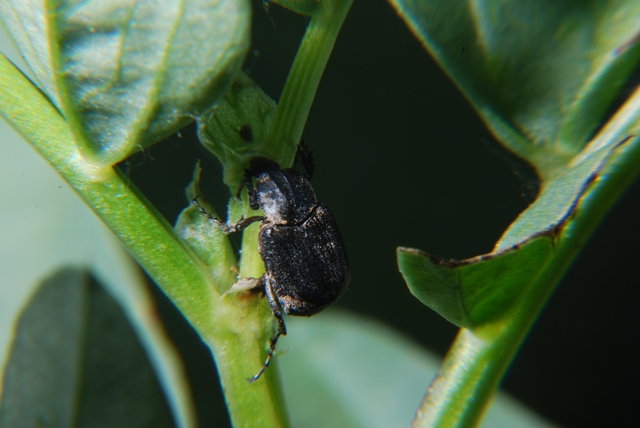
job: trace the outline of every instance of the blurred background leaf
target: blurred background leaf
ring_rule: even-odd
[[[147,356],[122,310],[86,270],[72,268],[60,269],[39,286],[22,312],[18,321],[4,376],[2,400],[0,404],[0,420],[4,426],[125,426],[146,426],[169,427],[176,426],[169,407]]]
[[[310,319],[289,317],[287,321],[288,333],[282,340],[279,361],[283,378],[285,395],[290,411],[292,426],[314,428],[333,426],[347,428],[354,427],[377,427],[384,428],[409,426],[428,385],[435,375],[441,364],[440,358],[418,346],[398,333],[373,320],[343,311],[331,310]],[[550,427],[551,425],[503,393],[498,393],[481,426],[496,428]]]

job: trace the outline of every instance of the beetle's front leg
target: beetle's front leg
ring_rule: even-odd
[[[254,216],[247,218],[242,218],[241,220],[234,224],[223,223],[208,212],[202,207],[198,201],[198,195],[191,202],[197,207],[199,211],[203,214],[210,220],[216,223],[220,228],[223,233],[228,234],[237,232],[241,231],[256,221],[260,221],[265,219],[267,217],[261,216]]]
[[[241,231],[253,223],[259,221],[265,220],[267,218],[264,216],[253,216],[248,218],[243,218],[235,224],[223,224],[218,221],[218,223],[223,233],[228,234],[237,232]]]

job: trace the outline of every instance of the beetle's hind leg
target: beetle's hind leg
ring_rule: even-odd
[[[254,216],[246,218],[247,219],[243,218],[235,224],[231,224],[223,223],[208,212],[201,206],[198,200],[199,196],[196,196],[192,201],[192,202],[202,214],[215,223],[219,226],[223,233],[228,234],[237,232],[241,231],[253,223],[257,221],[262,221],[267,217],[261,216]]]
[[[271,286],[272,279],[266,273],[261,279],[267,300],[277,323],[277,330],[273,337],[269,340],[269,350],[265,361],[260,371],[251,378],[248,379],[249,382],[254,382],[262,375],[269,365],[275,351],[275,348],[278,340],[281,335],[287,335],[286,327],[282,315],[282,310],[278,302]]]

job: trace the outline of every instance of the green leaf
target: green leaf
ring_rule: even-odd
[[[640,3],[632,0],[617,0],[605,2],[576,0],[547,1],[478,1],[452,2],[445,0],[389,0],[429,51],[451,76],[501,142],[520,156],[534,164],[543,178],[557,174],[570,157],[578,153],[589,140],[619,89],[640,59],[640,41],[637,23],[640,18]]]
[[[170,408],[164,397],[149,360],[122,310],[87,272],[77,269],[65,269],[48,278],[38,289],[20,316],[5,372],[2,401],[0,405],[0,420],[3,426],[65,426],[116,425],[174,427]]]
[[[535,202],[523,212],[519,216],[504,233],[496,245],[494,251],[499,251],[521,244],[537,234],[545,232],[552,232],[564,222],[569,221],[573,210],[577,205],[580,199],[588,189],[589,184],[596,178],[608,159],[619,146],[629,143],[631,129],[624,127],[615,132],[615,139],[607,141],[602,145],[597,139],[584,151],[584,156],[577,157],[555,178],[544,184]],[[633,100],[633,115],[640,124],[640,95]],[[589,153],[588,149],[593,146],[599,147],[595,152]]]
[[[472,328],[500,319],[517,301],[523,288],[533,279],[554,254],[554,245],[552,237],[544,235],[528,241],[520,247],[515,247],[499,252],[462,261],[437,259],[421,251],[407,248],[399,248],[397,252],[399,268],[413,295],[430,308],[458,327]]]
[[[110,165],[123,159],[134,151],[153,143],[181,128],[213,103],[223,93],[240,67],[249,44],[250,6],[248,0],[167,0],[162,2],[125,0],[105,2],[79,2],[75,0],[59,0],[40,4],[25,14],[30,22],[37,24],[33,35],[25,35],[30,29],[19,20],[24,7],[18,0],[3,7],[2,17],[18,45],[27,49],[28,61],[40,76],[47,73],[55,77],[41,77],[39,81],[72,126],[76,142],[84,155],[103,165]],[[35,58],[40,51],[45,54],[43,59]]]
[[[293,427],[303,426],[309,428],[332,427],[351,428],[398,427],[409,426],[428,383],[436,374],[441,362],[439,358],[388,328],[369,319],[337,310],[331,310],[308,319],[290,317],[287,321],[289,335],[281,339],[281,349],[292,348],[276,358],[282,362],[281,367],[285,396],[289,405],[291,423]],[[547,422],[502,393],[498,393],[488,411],[486,419],[482,426],[494,428],[505,427],[511,428],[540,427],[550,426]]]

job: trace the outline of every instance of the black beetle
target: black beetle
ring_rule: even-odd
[[[281,169],[276,162],[261,157],[252,159],[238,190],[237,198],[246,185],[250,206],[253,210],[262,209],[266,216],[255,216],[244,219],[235,224],[223,224],[201,208],[196,199],[193,201],[203,213],[218,224],[226,234],[242,230],[256,221],[261,221],[258,241],[260,254],[265,266],[265,273],[257,282],[256,287],[263,290],[277,323],[277,331],[271,339],[267,357],[260,371],[248,381],[253,382],[259,378],[268,366],[280,335],[287,335],[282,313],[299,316],[311,316],[330,306],[347,290],[349,281],[348,259],[343,241],[333,216],[323,203],[318,203],[310,181],[314,169],[312,155],[301,142],[295,159],[301,162],[306,173],[301,173],[292,168]],[[256,187],[252,185],[256,178]]]

